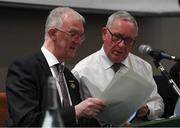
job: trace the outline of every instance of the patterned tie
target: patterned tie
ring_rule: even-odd
[[[59,83],[61,90],[63,101],[63,107],[67,107],[70,106],[70,102],[68,96],[67,90],[65,84],[64,77],[63,79],[64,66],[61,64],[56,64],[57,69],[59,78]]]
[[[119,70],[122,64],[120,63],[115,63],[112,65],[112,69],[113,69],[115,73]]]

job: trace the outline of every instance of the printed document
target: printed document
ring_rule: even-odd
[[[106,101],[106,106],[105,111],[98,115],[97,118],[102,121],[107,123],[112,124],[115,126],[120,126],[127,121],[130,116],[134,114],[133,113],[137,111],[140,106],[143,105],[151,93],[153,91],[154,87],[151,83],[130,69],[127,73],[123,74],[123,75],[117,72],[115,76],[111,82],[103,92],[101,92],[99,88],[91,83],[87,78],[83,77],[84,80],[90,92],[93,97],[97,97],[105,101]]]

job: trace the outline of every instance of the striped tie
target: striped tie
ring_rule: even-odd
[[[64,77],[63,79],[64,66],[61,64],[56,64],[57,69],[59,78],[59,83],[61,90],[63,101],[63,107],[67,107],[70,106],[70,103],[67,91],[65,84]]]
[[[113,69],[115,73],[119,70],[122,64],[120,63],[115,63],[112,65],[112,69]]]

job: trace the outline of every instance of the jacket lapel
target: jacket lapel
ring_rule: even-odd
[[[50,75],[51,77],[52,75],[52,74],[49,66],[47,62],[45,57],[41,51],[40,51],[35,55],[42,70],[41,69],[42,72],[41,73],[42,75],[40,77],[45,80],[45,84],[41,86],[47,85],[47,81]],[[57,98],[59,106],[61,107],[61,103],[59,95],[57,95]],[[45,90],[47,93],[47,89],[48,89],[46,86]],[[45,77],[42,77],[43,76]],[[46,98],[47,100],[47,97]]]
[[[41,51],[39,51],[36,55],[40,65],[44,71],[44,73],[48,76],[46,77],[52,76],[52,73],[51,72],[48,64],[45,57]]]
[[[72,102],[73,106],[74,105],[78,104],[81,100],[79,90],[79,84],[77,80],[70,71],[66,68],[65,67],[64,73],[66,81],[70,95]]]
[[[74,105],[78,104],[81,100],[80,97],[79,88],[79,84],[78,82],[71,72],[65,67],[64,73],[66,81],[70,95],[73,106]],[[47,80],[49,76],[52,76],[52,74],[50,70],[49,66],[42,52],[40,51],[36,54],[37,60],[38,60],[41,67],[42,67],[43,71],[46,74],[44,74],[47,78]],[[58,98],[59,100],[60,102],[60,98]]]

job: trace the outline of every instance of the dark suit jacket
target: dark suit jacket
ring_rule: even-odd
[[[155,75],[157,76],[153,76],[156,83],[157,84],[158,92],[163,99],[165,107],[164,110],[164,114],[163,112],[162,118],[168,118],[173,115],[175,106],[177,101],[177,99],[178,97],[173,88],[171,85],[169,85],[168,81],[164,76],[160,75]]]
[[[180,89],[180,62],[175,63],[173,66],[172,66],[170,70],[170,74],[174,81]]]
[[[7,76],[6,87],[8,102],[8,107],[7,126],[41,126],[45,114],[47,103],[46,104],[47,98],[47,80],[49,76],[52,76],[50,69],[46,60],[44,56],[41,51],[40,52],[22,59],[17,60],[12,64],[10,65]],[[77,121],[75,117],[75,110],[74,105],[79,104],[77,103],[81,102],[79,90],[79,86],[78,82],[72,74],[66,67],[64,71],[64,72],[66,80],[73,106],[66,108],[60,108],[60,112],[65,125],[66,126],[89,126],[93,125],[96,126],[98,125],[96,121],[94,120],[90,121],[90,120],[83,119],[79,120],[77,125]],[[73,81],[76,86],[73,88],[71,87],[72,81]],[[59,106],[61,107],[60,102],[59,102]],[[58,102],[60,99],[58,96]]]

